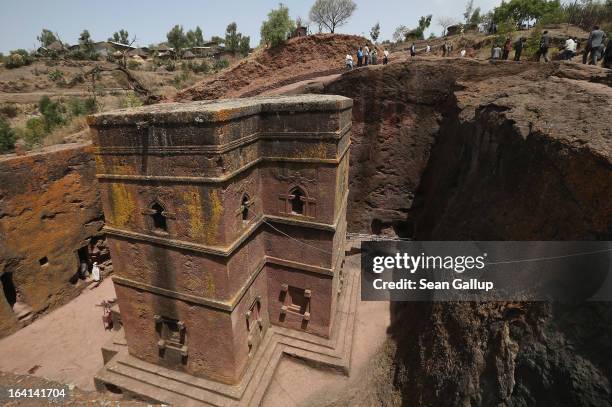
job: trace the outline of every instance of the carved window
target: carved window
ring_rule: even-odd
[[[173,355],[182,359],[187,357],[188,348],[185,343],[186,341],[186,329],[183,321],[165,317],[156,314],[154,318],[155,320],[156,330],[158,334],[158,345],[160,356],[165,357],[168,351]]]
[[[153,230],[159,232],[167,232],[167,221],[166,217],[164,213],[164,208],[160,204],[156,202],[152,206],[151,208],[153,212],[151,216],[153,224]]]
[[[291,315],[296,315],[302,318],[303,322],[306,323],[310,320],[310,309],[312,293],[311,289],[304,289],[299,287],[291,286],[287,284],[282,284],[281,289],[281,293],[279,298],[282,304],[280,318],[281,322],[284,321],[287,314]]]
[[[263,331],[263,323],[261,315],[261,299],[258,295],[246,313],[246,325],[248,334],[247,341],[249,352],[249,356],[252,356],[261,342]]]
[[[155,200],[147,209],[142,211],[143,215],[147,215],[147,221],[148,227],[153,233],[164,236],[168,234],[168,225],[169,227],[168,219],[174,219],[174,214],[171,213],[166,209],[164,204],[157,200]]]
[[[306,198],[304,193],[299,187],[295,187],[290,193],[289,199],[290,203],[291,211],[292,214],[303,215],[304,213],[304,209]]]
[[[280,212],[291,215],[307,217],[313,218],[316,217],[316,200],[312,198],[308,197],[306,190],[299,186],[296,186],[291,189],[287,195],[283,194],[279,195],[280,201]]]
[[[250,215],[249,211],[249,207],[251,204],[248,194],[244,194],[241,204],[241,214],[243,222],[248,222],[249,220]]]

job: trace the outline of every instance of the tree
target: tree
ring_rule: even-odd
[[[508,2],[504,2],[498,7],[493,10],[493,17],[495,24],[512,20],[521,25],[532,20],[538,20],[545,15],[556,13],[562,8],[559,0],[511,0]]]
[[[380,34],[380,25],[378,21],[372,28],[370,32],[370,35],[373,41],[373,42],[377,42],[378,39]]]
[[[465,11],[463,14],[465,21],[465,25],[469,24],[471,16],[472,16],[473,8],[473,0],[468,0]]]
[[[437,21],[439,25],[443,28],[442,36],[446,36],[447,28],[457,23],[457,22],[454,18],[450,17],[439,17]]]
[[[113,33],[112,37],[107,40],[110,41],[114,41],[114,42],[123,44],[128,45],[129,43],[129,34],[127,30],[123,29],[122,29],[117,32]]]
[[[43,28],[41,32],[40,36],[37,37],[37,39],[41,44],[41,46],[46,47],[47,47],[58,40],[55,34],[49,30],[44,28]]]
[[[234,51],[238,51],[239,47],[240,38],[237,32],[237,25],[234,21],[228,25],[226,29],[225,40],[225,46],[226,50],[236,52]]]
[[[219,36],[212,36],[211,38],[211,42],[218,44],[223,44],[225,43],[225,39]]]
[[[242,36],[241,34],[239,44],[239,51],[242,55],[247,56],[250,51],[250,37],[248,36]]]
[[[271,10],[268,14],[268,19],[262,23],[261,30],[261,36],[262,42],[272,47],[276,46],[284,42],[296,29],[295,22],[289,17],[289,9],[282,4],[279,4],[279,8]]]
[[[426,16],[421,16],[419,20],[418,26],[414,32],[415,36],[420,39],[424,39],[424,31],[431,25],[432,15],[428,15]]]
[[[93,43],[91,39],[91,36],[88,30],[83,30],[79,37],[79,41],[80,47],[83,51],[88,52],[89,52],[93,51]]]
[[[195,30],[190,30],[186,33],[186,37],[188,45],[191,47],[199,47],[204,45],[204,42],[203,33],[200,27],[198,25]]]
[[[176,55],[178,55],[181,49],[187,45],[187,38],[183,30],[183,26],[175,25],[167,34],[167,41],[175,51]]]
[[[321,27],[325,26],[332,33],[334,33],[336,28],[346,23],[357,7],[355,3],[351,0],[316,0],[310,11],[310,20],[316,23]]]
[[[393,39],[396,43],[405,39],[407,33],[410,31],[409,28],[404,25],[399,25],[395,30],[392,36]]]
[[[471,16],[470,17],[468,24],[469,27],[476,27],[482,22],[483,18],[481,15],[481,11],[480,7],[476,7],[473,11]]]

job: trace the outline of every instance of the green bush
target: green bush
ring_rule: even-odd
[[[143,101],[139,99],[134,92],[128,92],[125,97],[120,100],[121,107],[126,108],[139,107],[143,105]]]
[[[221,70],[226,68],[229,66],[229,62],[227,59],[223,58],[215,60],[215,61],[213,66],[215,70]]]
[[[81,116],[95,113],[97,110],[97,105],[95,99],[91,97],[84,99],[74,98],[70,99],[68,103],[68,107],[69,111],[72,116]]]
[[[15,132],[10,126],[7,120],[0,115],[0,153],[4,153],[12,151],[15,147],[15,143],[17,139],[17,136]]]
[[[0,107],[0,115],[6,116],[8,118],[15,118],[17,115],[19,111],[15,103],[9,103],[1,106]]]
[[[24,129],[22,136],[28,149],[32,148],[33,146],[40,145],[48,133],[47,126],[44,117],[37,117],[27,120],[25,131]]]
[[[176,70],[176,65],[174,61],[170,60],[164,64],[164,67],[167,71],[172,72]]]
[[[130,59],[127,61],[127,65],[128,69],[132,70],[136,70],[139,69],[140,65],[138,62],[132,59]]]
[[[24,66],[29,65],[35,60],[26,50],[22,49],[17,50],[11,51],[10,55],[5,59],[5,66],[10,69],[18,68]]]
[[[53,130],[56,126],[62,125],[66,123],[66,116],[65,118],[66,109],[64,105],[58,101],[53,101],[47,96],[43,96],[39,102],[39,110],[41,113],[44,127],[47,133]]]
[[[48,74],[49,81],[50,80],[54,82],[62,82],[64,81],[64,77],[63,72],[57,69],[56,69],[52,71]]]

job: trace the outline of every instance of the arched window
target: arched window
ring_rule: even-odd
[[[291,190],[289,197],[291,208],[291,213],[293,214],[304,215],[304,203],[306,199],[305,194],[300,187],[296,187]]]
[[[167,221],[166,217],[164,213],[164,209],[159,203],[155,202],[151,207],[151,211],[152,211],[151,215],[153,226],[154,231],[163,232],[167,232]]]
[[[245,222],[249,220],[250,212],[249,214],[250,199],[248,195],[249,194],[244,194],[241,204],[242,209],[241,213],[242,219]]]

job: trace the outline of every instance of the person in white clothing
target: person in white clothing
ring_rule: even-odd
[[[566,40],[565,44],[565,48],[562,55],[562,59],[565,60],[570,60],[575,56],[577,48],[577,43],[570,37]]]
[[[95,263],[94,261],[91,273],[92,279],[97,282],[100,281],[100,269],[96,261]]]
[[[346,65],[347,69],[352,70],[353,68],[353,60],[352,55],[348,54],[347,54],[345,58]]]

